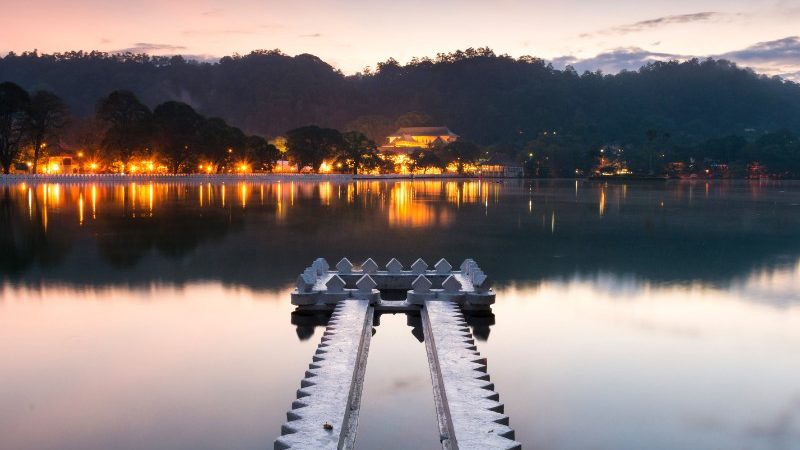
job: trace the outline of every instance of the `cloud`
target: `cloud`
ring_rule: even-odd
[[[121,49],[113,50],[112,53],[156,53],[167,52],[178,53],[187,49],[185,46],[166,44],[147,43],[141,42],[139,43],[135,43],[130,47]]]
[[[203,16],[210,17],[216,17],[220,16],[224,14],[224,10],[219,8],[213,8],[215,9],[210,9],[199,13]]]
[[[719,55],[718,57],[728,59],[756,64],[781,62],[791,64],[796,64],[800,63],[800,37],[796,36],[790,36],[782,39],[764,42],[760,42],[744,49],[730,52]]]
[[[580,59],[572,56],[560,57],[552,60],[553,66],[561,68],[571,64],[578,72],[602,70],[605,73],[617,73],[623,70],[636,70],[650,62],[678,59],[688,59],[684,56],[675,54],[648,51],[638,47],[624,47],[602,53],[590,58]]]
[[[610,50],[588,58],[579,58],[572,56],[557,57],[552,60],[554,66],[560,68],[571,65],[579,72],[600,70],[606,73],[617,73],[623,70],[636,70],[650,62],[672,60],[686,60],[692,58],[707,58],[724,59],[732,61],[743,67],[748,67],[759,73],[772,76],[777,75],[789,80],[800,82],[800,36],[792,36],[772,41],[760,42],[742,49],[715,55],[687,55],[657,52],[636,47],[623,47]]]
[[[713,56],[716,58],[727,59],[752,68],[758,72],[770,75],[777,75],[800,82],[800,36],[791,36],[771,41],[760,42],[743,49]]]
[[[323,35],[320,33],[315,33],[311,34],[305,34],[299,35],[299,37],[304,38],[319,38]]]
[[[674,24],[681,24],[708,21],[725,15],[718,12],[699,12],[687,14],[665,16],[624,25],[609,28],[590,33],[585,33],[580,35],[581,38],[585,38],[603,35],[622,35],[639,32]]]

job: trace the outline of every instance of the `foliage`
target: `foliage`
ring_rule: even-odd
[[[464,173],[464,166],[470,164],[476,164],[481,156],[481,150],[476,144],[466,141],[461,141],[457,141],[446,144],[442,149],[447,158],[446,162],[455,164],[457,169],[457,173],[462,174]]]
[[[351,131],[347,132],[342,135],[342,143],[338,157],[338,160],[354,174],[358,174],[363,165],[367,162],[371,165],[370,169],[377,165],[377,147],[375,143],[360,132]]]
[[[146,151],[152,135],[152,114],[149,108],[140,102],[138,98],[130,91],[114,91],[97,104],[96,117],[105,127],[102,139],[102,146],[108,153],[112,153],[121,160],[126,169],[134,156]]]
[[[48,91],[37,91],[31,96],[25,126],[27,139],[33,151],[32,166],[32,171],[36,173],[38,162],[49,140],[57,140],[59,134],[66,125],[69,115],[68,107],[58,96]]]
[[[330,158],[343,148],[343,141],[341,133],[334,129],[320,127],[312,125],[291,130],[286,133],[288,152],[292,159],[298,166],[299,170],[305,167],[311,167],[313,171],[318,171],[321,165],[324,160]]]
[[[279,149],[274,145],[269,143],[262,136],[248,136],[246,142],[246,156],[247,160],[252,162],[255,170],[263,170],[268,172],[272,172],[275,165],[281,155]]]
[[[169,170],[174,174],[188,169],[189,164],[194,165],[196,156],[201,143],[200,138],[200,129],[203,123],[203,118],[195,112],[192,107],[184,103],[170,101],[160,105],[153,111],[153,119],[155,131],[155,146],[167,162]]]
[[[12,165],[20,151],[20,147],[24,136],[25,124],[30,103],[30,98],[27,92],[18,85],[10,82],[0,83],[0,163],[5,174],[9,173]]]

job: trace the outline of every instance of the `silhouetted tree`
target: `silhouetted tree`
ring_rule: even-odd
[[[56,95],[48,91],[37,91],[31,96],[25,125],[26,137],[33,150],[33,158],[32,173],[37,173],[38,162],[48,140],[58,140],[58,135],[66,124],[69,114],[66,104]]]
[[[464,174],[464,166],[467,164],[476,164],[481,155],[480,148],[476,145],[470,142],[464,141],[456,141],[447,144],[443,148],[444,153],[446,154],[451,162],[455,163],[459,174]]]
[[[409,169],[413,171],[422,170],[424,174],[431,169],[437,169],[444,170],[446,166],[443,161],[438,157],[434,151],[426,150],[420,150],[410,154],[411,163]]]
[[[275,164],[280,158],[280,152],[277,147],[268,143],[262,136],[248,136],[246,143],[246,151],[247,159],[251,161],[256,169],[272,172]]]
[[[236,158],[242,158],[246,142],[246,136],[242,131],[229,125],[222,118],[211,118],[206,120],[202,128],[203,154],[207,158],[216,166],[218,173],[223,171],[232,167]]]
[[[342,136],[338,130],[313,126],[307,126],[288,131],[286,134],[288,152],[300,169],[306,166],[310,166],[312,170],[317,171],[324,160],[333,156],[343,146]]]
[[[352,131],[342,134],[342,143],[339,155],[340,160],[351,170],[353,174],[358,174],[359,170],[367,159],[374,159],[377,155],[377,147],[374,142],[369,139],[363,134],[359,132]]]
[[[24,135],[24,127],[30,103],[30,98],[27,92],[18,85],[10,82],[0,83],[0,163],[5,174],[9,174],[12,165],[18,156]]]
[[[158,149],[165,159],[171,172],[176,173],[186,169],[188,163],[193,163],[198,153],[197,148],[200,142],[200,128],[203,123],[203,118],[195,112],[193,108],[185,103],[170,101],[157,106],[153,113],[153,119],[155,132],[155,141]]]
[[[129,163],[136,153],[144,151],[148,146],[151,138],[152,126],[152,115],[150,110],[136,98],[134,94],[128,91],[114,91],[98,103],[96,114],[99,121],[105,125],[101,146],[108,154],[117,156],[124,165],[123,170],[127,170]]]

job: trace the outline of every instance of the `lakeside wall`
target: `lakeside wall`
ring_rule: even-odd
[[[179,174],[175,175],[167,174],[61,174],[54,175],[38,174],[18,174],[0,175],[0,185],[24,182],[33,183],[88,183],[152,182],[181,183],[232,182],[251,181],[255,182],[294,181],[334,181],[343,182],[355,180],[378,180],[447,179],[480,178],[475,176],[468,176],[453,174],[443,174],[408,175],[394,174],[372,175],[332,174],[279,174],[260,173],[256,174]]]

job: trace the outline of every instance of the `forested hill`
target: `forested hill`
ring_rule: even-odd
[[[361,129],[377,140],[403,120],[446,125],[463,137],[484,144],[528,142],[545,131],[555,131],[588,142],[642,142],[645,129],[669,134],[675,144],[690,144],[716,137],[785,129],[800,133],[800,85],[778,79],[759,76],[724,60],[654,63],[635,72],[607,75],[555,69],[542,60],[528,57],[518,59],[496,55],[489,49],[467,50],[401,65],[390,59],[370,73],[346,76],[315,56],[305,54],[291,57],[276,51],[258,51],[245,56],[223,57],[218,64],[189,62],[180,57],[157,57],[76,52],[48,55],[34,53],[10,54],[0,59],[0,81],[14,81],[29,90],[47,89],[62,97],[77,115],[90,116],[98,99],[117,89],[131,90],[151,107],[166,100],[186,101],[207,116],[219,116],[249,132],[273,136],[299,126],[313,124],[342,129]]]

